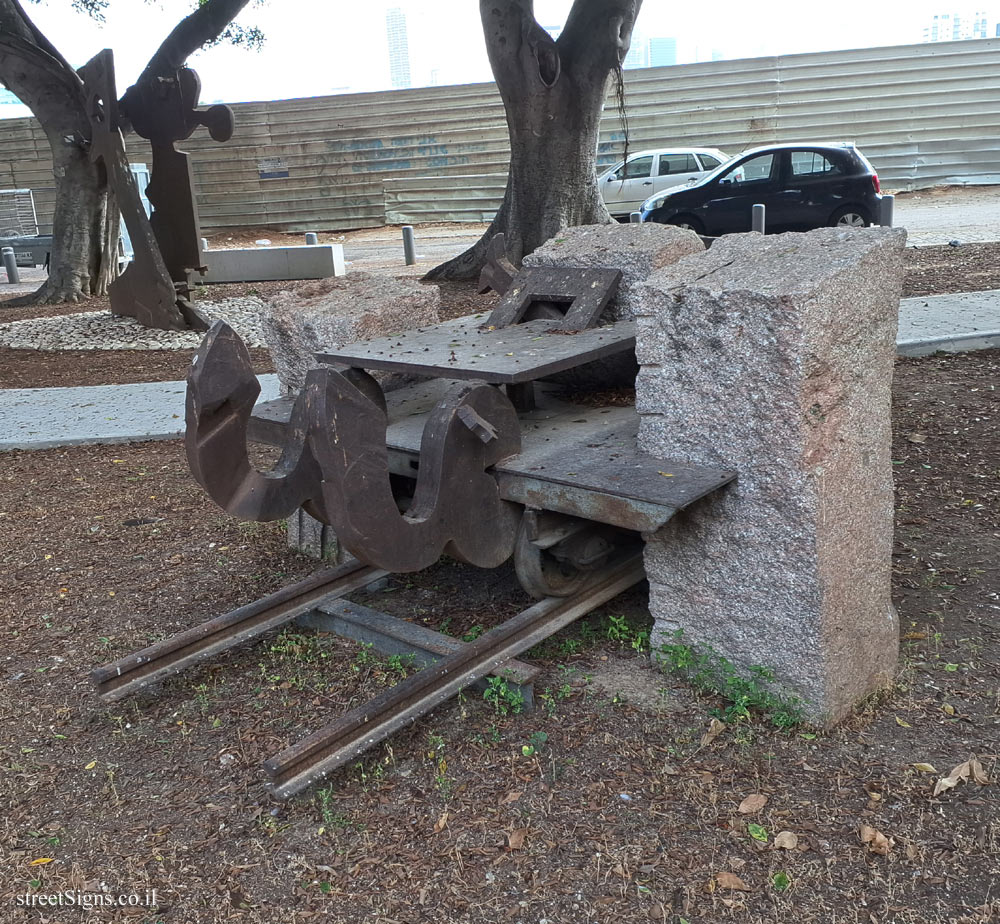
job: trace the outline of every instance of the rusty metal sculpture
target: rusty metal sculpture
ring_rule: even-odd
[[[253,372],[250,355],[242,341],[230,327],[218,321],[207,335],[192,361],[186,403],[187,437],[186,442],[187,458],[194,477],[216,503],[229,513],[242,519],[264,521],[288,517],[302,505],[320,520],[324,518],[320,487],[322,476],[309,444],[308,394],[303,394],[295,404],[281,457],[270,473],[260,473],[252,466],[247,455],[247,429],[260,386]]]
[[[100,696],[110,701],[274,629],[308,610],[322,628],[367,641],[385,635],[388,652],[401,652],[400,639],[413,637],[415,626],[375,612],[369,622],[356,604],[350,621],[339,604],[332,624],[309,610],[324,596],[320,609],[388,571],[415,571],[434,563],[443,552],[481,567],[494,567],[512,557],[523,587],[541,600],[468,644],[450,640],[423,670],[274,756],[264,764],[272,794],[284,799],[323,777],[463,688],[513,664],[514,657],[644,578],[640,533],[656,531],[678,511],[733,480],[733,472],[654,460],[637,451],[635,410],[616,407],[584,409],[544,394],[544,404],[519,416],[508,391],[600,357],[622,354],[634,347],[634,325],[629,320],[592,328],[619,281],[619,272],[535,269],[513,275],[496,314],[500,324],[530,316],[540,298],[557,316],[483,330],[479,318],[460,318],[399,337],[348,345],[317,358],[329,365],[310,371],[298,397],[278,400],[285,420],[276,431],[282,458],[270,473],[255,471],[245,446],[254,433],[256,385],[247,351],[231,329],[217,323],[197,353],[189,376],[186,447],[193,474],[213,498],[229,512],[248,519],[278,519],[302,505],[333,528],[354,560],[96,670],[94,676]],[[385,395],[365,369],[404,371],[425,381]]]
[[[306,384],[318,421],[326,422],[312,431],[312,444],[323,473],[323,498],[328,520],[341,542],[365,563],[398,572],[418,571],[433,564],[445,553],[478,567],[495,568],[512,556],[521,509],[501,499],[496,480],[485,469],[520,451],[520,427],[515,409],[500,390],[484,383],[459,383],[449,389],[430,414],[421,437],[420,466],[413,498],[404,515],[399,513],[390,485],[386,443],[386,414],[337,371],[317,370]]]
[[[112,52],[104,49],[79,70],[84,81],[92,133],[91,160],[102,161],[107,172],[109,185],[114,192],[133,246],[134,257],[123,274],[108,287],[112,313],[133,317],[147,327],[182,330],[192,328],[204,331],[207,326],[187,300],[178,296],[158,248],[155,236],[142,204],[135,180],[129,168],[122,135],[123,122],[118,109]]]
[[[504,234],[501,232],[494,235],[487,248],[486,262],[480,274],[478,293],[483,294],[492,290],[503,296],[507,291],[513,278],[517,274],[517,269],[509,260],[506,255]]]
[[[251,466],[246,451],[246,429],[259,390],[247,350],[231,328],[217,321],[196,354],[189,377],[187,408],[187,453],[192,473],[209,495],[228,512],[245,519],[266,521],[290,516],[299,506],[333,527],[341,542],[366,564],[398,572],[422,570],[446,553],[479,567],[495,567],[512,556],[520,511],[500,498],[496,480],[484,470],[520,450],[520,428],[514,408],[501,391],[483,383],[460,383],[449,390],[428,418],[421,445],[421,464],[413,501],[402,515],[391,487],[386,453],[384,404],[375,400],[345,374],[330,368],[311,371],[292,411],[289,438],[273,471],[263,474]]]
[[[153,208],[150,221],[164,261],[171,278],[182,296],[188,297],[190,289],[190,272],[201,269],[200,228],[189,155],[175,149],[175,142],[186,139],[200,126],[206,127],[213,140],[223,143],[231,138],[234,127],[234,114],[229,106],[218,104],[203,110],[197,109],[201,88],[200,78],[192,68],[182,66],[169,77],[144,75],[124,93],[120,103],[121,111],[138,135],[150,141],[152,149],[151,177],[146,194]]]

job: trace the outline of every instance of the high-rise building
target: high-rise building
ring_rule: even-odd
[[[653,67],[675,65],[677,61],[677,39],[672,37],[653,37],[648,40],[648,66]]]
[[[990,33],[989,24],[990,17],[985,11],[955,10],[951,12],[935,14],[923,29],[923,42],[953,41],[988,37]],[[1000,36],[1000,24],[996,28],[996,33]]]
[[[405,14],[400,8],[391,8],[386,11],[386,29],[389,59],[390,83],[393,88],[407,88],[411,86],[408,39]]]
[[[645,68],[649,66],[649,47],[648,40],[638,30],[633,30],[631,37],[630,46],[629,50],[622,64],[623,69]]]

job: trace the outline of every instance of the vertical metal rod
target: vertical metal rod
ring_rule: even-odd
[[[2,261],[6,272],[8,283],[15,284],[20,282],[18,267],[17,266],[15,253],[13,247],[2,247]]]
[[[892,227],[894,218],[894,195],[883,195],[880,204],[878,220],[879,225],[885,227]]]
[[[752,207],[752,226],[751,230],[761,234],[765,233],[765,204],[754,204]]]
[[[402,235],[404,251],[405,265],[412,265],[416,262],[414,242],[414,230],[412,226],[405,224],[402,228]]]
[[[314,232],[306,232],[305,237],[305,241],[306,245],[318,245],[318,234]]]
[[[642,219],[641,212],[637,211],[632,211],[629,215],[629,219],[630,223],[641,223]]]

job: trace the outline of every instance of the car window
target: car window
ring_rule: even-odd
[[[660,176],[692,172],[697,172],[699,169],[697,164],[693,155],[689,154],[661,154],[659,157],[659,163],[658,172]]]
[[[719,178],[720,182],[731,182],[737,184],[762,183],[770,179],[775,154],[770,153],[755,156],[738,164],[723,172]]]
[[[843,174],[841,168],[818,152],[802,151],[792,151],[791,156],[791,172],[793,176],[827,176]]]
[[[637,158],[628,162],[625,168],[623,179],[627,179],[643,177],[649,177],[652,171],[653,157],[654,156],[650,155]]]
[[[712,170],[719,166],[723,162],[713,156],[702,153],[698,155],[702,163],[704,170]]]

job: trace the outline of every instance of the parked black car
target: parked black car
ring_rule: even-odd
[[[789,143],[756,148],[738,155],[692,185],[659,193],[642,203],[642,220],[671,224],[691,229],[704,236],[751,231],[752,208],[756,203],[765,205],[765,232],[802,231],[827,226],[864,227],[878,220],[881,200],[879,180],[871,165],[851,142],[837,143]]]

